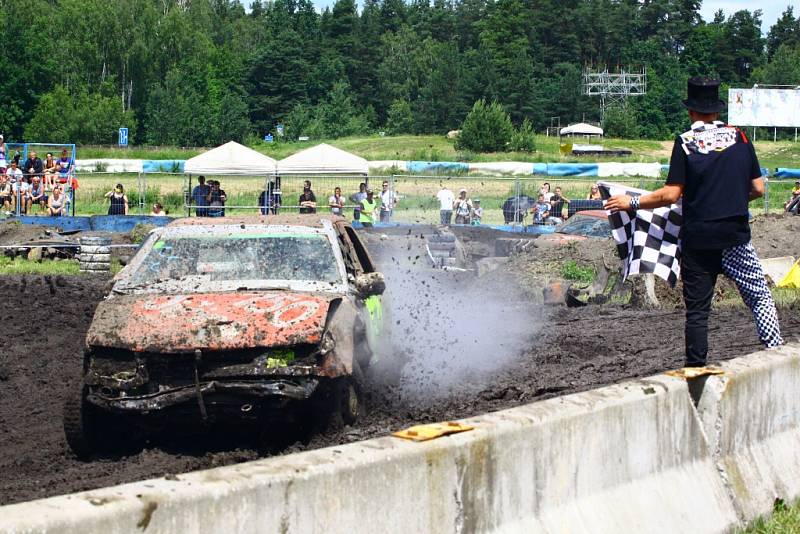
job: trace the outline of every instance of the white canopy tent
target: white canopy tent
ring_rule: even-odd
[[[560,135],[601,136],[605,133],[602,128],[585,123],[578,123],[562,128],[559,132]]]
[[[327,144],[323,143],[294,154],[278,162],[276,171],[281,175],[295,175],[299,174],[312,175],[329,174],[352,175],[367,175],[369,171],[367,160],[345,151]]]
[[[272,175],[276,173],[277,164],[276,160],[233,141],[231,141],[220,146],[187,160],[184,166],[184,173],[192,175],[226,175],[253,176]]]

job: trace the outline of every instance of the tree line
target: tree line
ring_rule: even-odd
[[[11,140],[113,144],[118,126],[128,126],[132,142],[159,145],[204,146],[262,136],[284,123],[286,136],[336,137],[382,131],[392,134],[443,133],[459,127],[477,100],[500,103],[515,126],[543,130],[555,116],[563,123],[600,120],[599,101],[581,94],[581,73],[584,66],[648,68],[648,95],[630,99],[627,110],[610,109],[604,123],[610,134],[625,137],[666,138],[685,128],[685,113],[681,105],[687,77],[701,74],[721,77],[725,87],[753,84],[800,84],[800,20],[789,6],[763,37],[760,11],[717,12],[711,21],[701,20],[699,0],[365,0],[359,9],[355,0],[340,0],[320,14],[309,0],[256,0],[248,11],[236,0],[0,0],[5,19],[0,29],[0,130]]]

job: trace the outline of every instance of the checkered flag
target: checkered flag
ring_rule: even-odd
[[[608,214],[613,236],[617,246],[617,251],[623,263],[623,275],[625,279],[630,275],[636,274],[651,273],[665,280],[674,288],[680,275],[680,232],[682,221],[682,199],[668,207],[657,208],[652,210],[640,209],[634,213],[622,211]],[[622,194],[637,196],[648,193],[648,191],[632,188],[619,184],[607,182],[598,182],[602,197],[605,201],[611,196]]]

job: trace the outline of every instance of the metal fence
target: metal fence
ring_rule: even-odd
[[[336,187],[340,188],[345,201],[345,215],[350,216],[355,205],[352,196],[363,182],[373,189],[377,199],[384,181],[399,200],[392,214],[392,220],[407,223],[435,224],[439,222],[440,205],[436,195],[445,186],[457,197],[461,189],[466,189],[468,198],[479,201],[484,211],[482,224],[502,224],[508,222],[503,213],[503,205],[510,200],[529,198],[535,199],[543,183],[549,183],[551,191],[561,186],[563,196],[571,200],[586,199],[593,184],[600,180],[607,180],[651,191],[663,185],[664,178],[614,177],[605,178],[591,177],[437,175],[399,175],[347,176],[325,175],[268,177],[206,176],[207,180],[218,180],[227,197],[225,208],[226,215],[258,213],[259,209],[259,197],[270,179],[275,181],[280,194],[280,212],[295,212],[299,210],[299,200],[305,181],[309,180],[316,199],[318,212],[329,212],[328,200]],[[168,207],[174,215],[194,214],[194,205],[185,175],[168,173],[156,174],[84,173],[81,179],[81,193],[77,207],[77,214],[99,213],[105,204],[104,194],[118,182],[124,184],[128,193],[131,213],[148,214],[153,203],[158,202]],[[769,180],[763,200],[753,201],[752,209],[775,210],[782,208],[784,200],[790,196],[793,180]],[[527,215],[509,224],[526,224],[531,222],[532,217]]]

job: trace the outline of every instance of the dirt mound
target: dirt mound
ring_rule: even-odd
[[[104,279],[81,277],[55,277],[7,276],[0,279],[5,305],[0,313],[5,335],[0,338],[0,479],[0,505],[255,459],[255,451],[209,437],[190,440],[161,439],[138,454],[79,463],[68,449],[63,436],[61,414],[66,389],[80,373],[83,339],[97,302],[102,298]],[[524,300],[510,303],[515,313],[537,326],[527,348],[502,365],[464,369],[443,389],[439,380],[417,375],[418,385],[410,395],[408,384],[371,382],[368,392],[368,415],[354,427],[314,437],[310,443],[293,445],[286,453],[370,438],[416,423],[454,419],[526,403],[536,399],[583,390],[629,378],[650,375],[682,364],[683,314],[678,311],[646,311],[623,308],[590,306],[580,309],[551,309],[524,305]],[[759,349],[750,314],[736,308],[714,312],[711,333],[712,359],[725,359]],[[800,316],[795,309],[781,313],[785,338],[796,340],[800,334]],[[440,370],[442,380],[452,373],[453,364]],[[420,351],[410,365],[423,363],[425,351]],[[506,281],[496,289],[513,290]],[[483,354],[487,360],[496,356],[491,350]],[[499,345],[505,341],[501,332],[496,333]]]

